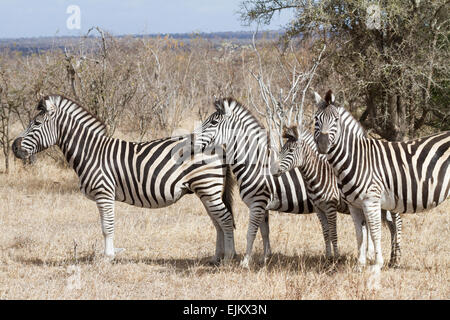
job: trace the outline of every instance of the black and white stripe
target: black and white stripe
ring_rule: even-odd
[[[140,207],[159,208],[168,206],[176,202],[185,194],[194,193],[199,197],[211,218],[217,231],[217,239],[215,260],[224,257],[230,260],[235,253],[233,233],[233,218],[231,210],[230,171],[220,155],[194,155],[191,151],[191,136],[185,136],[165,138],[149,142],[135,143],[107,137],[105,133],[105,125],[76,102],[61,96],[54,95],[46,97],[39,102],[38,109],[39,113],[20,137],[13,142],[13,153],[20,158],[26,158],[52,145],[57,145],[63,152],[67,161],[79,177],[80,189],[89,199],[96,201],[100,213],[106,256],[113,257],[116,251],[113,245],[114,227],[114,201],[119,201]]]
[[[337,178],[333,173],[331,165],[326,161],[326,156],[318,153],[316,147],[310,145],[313,140],[313,135],[307,131],[299,132],[298,128],[295,126],[286,128],[284,130],[283,136],[286,140],[279,154],[278,165],[274,167],[274,174],[278,175],[297,167],[300,171],[305,182],[308,195],[314,205],[316,211],[321,211],[326,215],[329,226],[329,233],[328,237],[333,245],[333,249],[336,257],[338,250],[337,246],[336,213],[339,212],[349,214],[350,212],[348,206],[343,199],[338,188]],[[402,222],[399,213],[389,213],[382,209],[382,217],[384,222],[386,222],[391,234],[391,259],[389,265],[395,267],[399,266],[401,252],[400,247]],[[364,235],[367,235],[366,223],[364,225]],[[362,241],[369,241],[368,245],[371,243],[369,238]]]
[[[329,90],[324,100],[316,93],[318,108],[315,114],[315,131],[314,135],[319,152],[327,155],[327,159],[333,169],[338,181],[339,187],[346,201],[351,204],[350,208],[352,215],[366,218],[375,248],[375,268],[380,269],[383,263],[381,248],[380,208],[401,213],[422,211],[436,206],[448,198],[450,194],[450,132],[444,132],[418,139],[402,142],[390,142],[368,138],[360,124],[351,114],[342,107],[335,107],[333,94]],[[364,265],[366,261],[361,249],[359,263]]]

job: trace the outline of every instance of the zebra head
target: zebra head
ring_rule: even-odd
[[[232,116],[232,108],[236,105],[236,101],[230,98],[223,99],[215,100],[214,104],[216,111],[203,122],[200,128],[197,128],[194,132],[195,140],[194,147],[195,149],[204,151],[207,147],[218,146],[225,144],[227,140],[227,134],[229,130],[227,130],[229,120]]]
[[[317,105],[317,110],[315,114],[315,125],[314,138],[316,142],[317,146],[318,152],[322,154],[326,154],[329,150],[335,143],[336,138],[339,134],[340,127],[339,126],[339,113],[338,109],[334,104],[335,98],[330,89],[326,94],[325,99],[322,99],[319,94],[315,93],[315,98]]]
[[[277,177],[286,172],[290,170],[303,164],[303,154],[302,150],[303,146],[303,141],[301,135],[297,126],[293,126],[284,128],[283,137],[286,141],[283,146],[282,146],[278,157],[278,161],[274,163],[271,167],[271,174]]]
[[[13,152],[16,157],[22,159],[28,159],[33,155],[57,143],[57,126],[56,122],[57,106],[59,102],[59,97],[55,96],[48,96],[42,99],[41,99],[37,106],[37,115],[31,120],[29,125],[21,135],[14,140],[12,147]]]

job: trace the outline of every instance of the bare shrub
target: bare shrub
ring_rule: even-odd
[[[254,108],[256,116],[276,119],[275,114],[283,113],[284,118],[291,112],[297,113],[309,99],[306,90],[311,84],[308,80],[316,62],[308,53],[308,46],[298,42],[285,49],[272,39],[258,39],[253,43],[207,40],[194,36],[186,41],[165,37],[115,37],[96,27],[91,29],[84,37],[69,41],[37,54],[23,55],[14,51],[0,51],[0,85],[2,132],[1,142],[7,160],[13,135],[8,130],[13,124],[25,127],[34,114],[36,103],[44,96],[50,94],[62,94],[79,102],[107,125],[108,135],[113,136],[118,130],[121,138],[142,141],[168,136],[181,126],[188,126],[199,120],[204,120],[213,110],[212,104],[214,97],[231,96]],[[44,153],[64,165],[65,161],[60,151],[50,149]],[[270,88],[272,109],[267,109],[267,95],[262,95],[262,83]],[[282,109],[275,109],[279,101]],[[277,121],[278,130],[282,124]],[[269,129],[274,125],[268,122]]]

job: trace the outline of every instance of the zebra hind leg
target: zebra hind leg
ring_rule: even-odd
[[[399,213],[391,213],[385,210],[382,210],[382,218],[385,222],[390,232],[391,238],[391,254],[389,263],[387,267],[393,268],[397,268],[400,266],[401,250],[401,244],[400,246],[401,239],[402,221]]]
[[[392,213],[393,221],[393,222],[395,226],[394,249],[394,254],[391,254],[391,260],[389,264],[390,267],[396,268],[400,267],[401,253],[401,243],[402,225],[402,221],[401,217],[399,213],[394,213],[393,215]]]
[[[215,255],[212,259],[211,263],[218,264],[221,260],[226,264],[230,262],[236,254],[234,240],[233,218],[232,214],[221,200],[220,196],[207,198],[204,196],[201,198],[205,208],[213,223],[216,229],[216,250]]]
[[[264,250],[264,255],[262,261],[262,262],[265,266],[269,260],[272,254],[270,245],[269,232],[269,211],[265,211],[264,221],[260,224],[260,229],[262,237]]]
[[[225,244],[224,233],[221,227],[217,222],[211,215],[210,217],[216,230],[216,244],[215,255],[210,259],[211,264],[217,265],[224,259],[225,255]]]
[[[242,268],[249,268],[251,261],[252,257],[252,251],[254,240],[255,240],[257,231],[260,226],[264,221],[266,211],[265,209],[260,210],[260,208],[250,208],[249,223],[247,234],[247,244],[246,253],[243,259],[240,264]],[[267,206],[264,204],[264,208]],[[263,237],[264,240],[264,234]]]

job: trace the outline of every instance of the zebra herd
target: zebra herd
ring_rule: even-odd
[[[232,187],[237,182],[240,196],[250,210],[246,252],[241,264],[247,268],[251,260],[253,243],[259,228],[263,239],[264,261],[271,256],[269,236],[269,210],[301,214],[317,213],[322,227],[326,257],[338,256],[336,224],[336,212],[350,213],[354,222],[357,238],[359,267],[364,267],[367,257],[375,256],[375,266],[382,267],[380,223],[385,220],[391,233],[391,266],[399,266],[402,222],[399,213],[420,211],[437,205],[449,197],[450,132],[402,143],[392,143],[367,138],[361,126],[344,108],[335,106],[333,94],[329,91],[323,100],[316,94],[317,106],[314,136],[307,132],[300,133],[294,128],[285,129],[287,141],[280,154],[274,151],[267,132],[249,110],[232,98],[221,99],[215,102],[216,112],[211,115],[190,135],[165,138],[147,142],[135,143],[107,137],[105,125],[79,104],[63,96],[53,95],[42,98],[37,107],[38,113],[24,132],[14,140],[12,148],[16,157],[25,159],[53,145],[57,145],[79,178],[80,190],[90,199],[97,202],[105,245],[104,254],[111,260],[120,249],[114,247],[114,202],[119,201],[144,208],[160,208],[173,204],[186,194],[197,194],[216,228],[216,250],[212,262],[229,261],[235,256]]]

